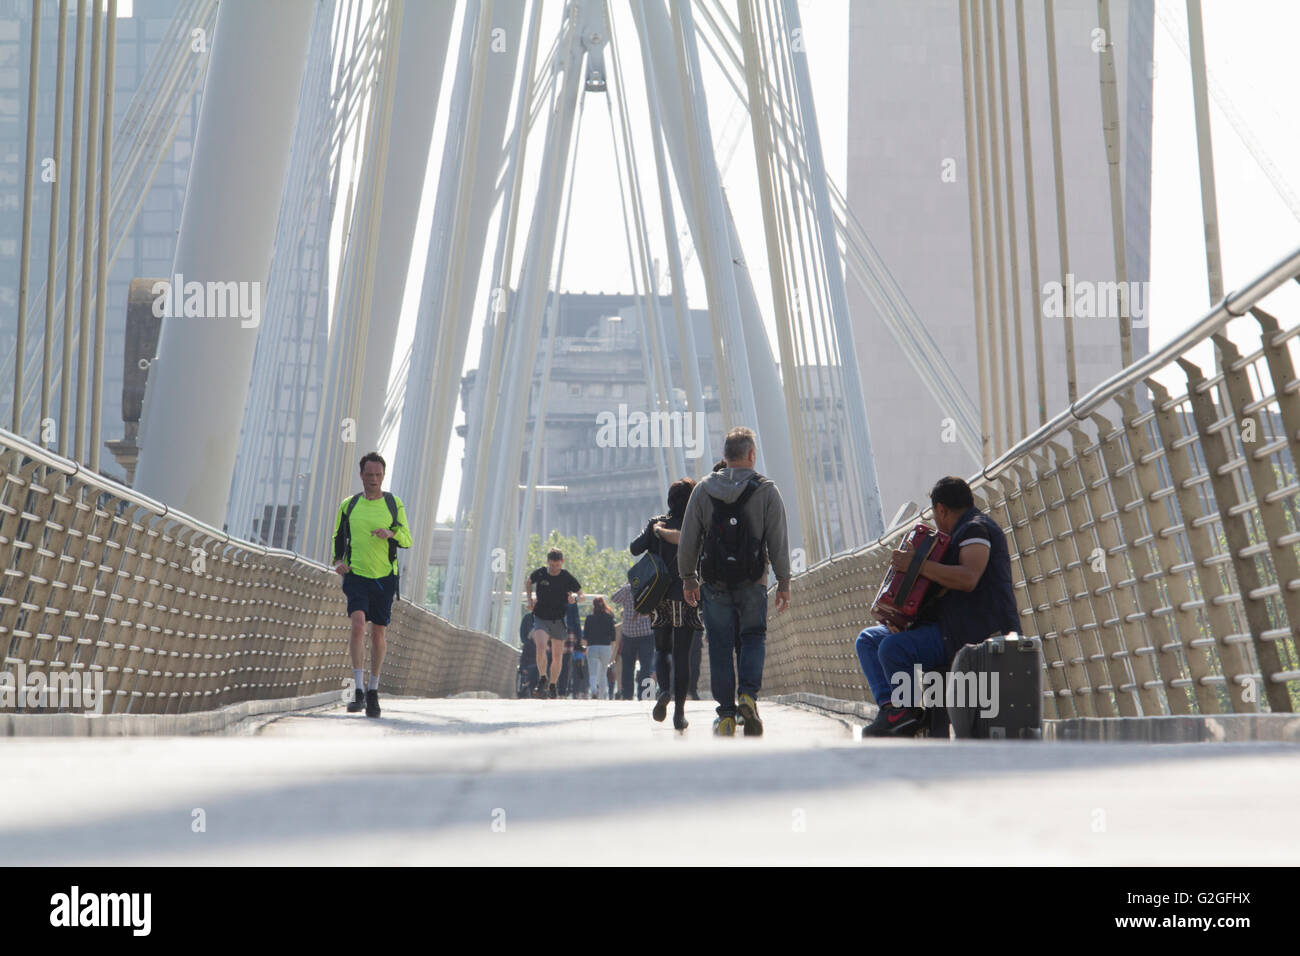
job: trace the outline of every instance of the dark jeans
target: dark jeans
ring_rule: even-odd
[[[878,705],[890,702],[896,675],[905,675],[909,685],[913,682],[913,665],[919,663],[924,671],[946,671],[946,655],[941,634],[936,624],[924,624],[905,631],[892,632],[883,624],[864,629],[858,636],[855,647],[861,667]]]
[[[672,697],[678,705],[684,704],[688,693],[690,678],[689,660],[691,643],[696,632],[692,628],[665,626],[655,628],[654,635],[656,654],[655,666],[659,695],[668,694],[668,688],[672,687]]]
[[[734,716],[736,712],[736,694],[741,693],[756,697],[761,687],[765,650],[767,607],[766,588],[760,583],[736,589],[716,588],[706,583],[701,586],[700,612],[708,635],[711,687],[719,716]],[[737,687],[737,650],[738,655],[739,684]]]
[[[642,695],[642,687],[638,686],[634,670],[637,661],[640,661],[640,681],[644,682],[652,673],[654,653],[654,639],[652,634],[638,637],[623,637],[620,654],[622,666],[621,687],[620,698],[625,699],[640,699]],[[636,694],[632,693],[636,686]]]
[[[698,700],[699,696],[698,686],[703,642],[703,630],[697,629],[693,634],[690,651],[690,669],[689,694],[691,699]]]
[[[567,651],[563,654],[561,670],[557,683],[557,695],[566,697],[569,692],[571,669],[572,653]]]

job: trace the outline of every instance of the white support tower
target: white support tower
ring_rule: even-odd
[[[314,6],[313,0],[281,0],[273,5],[249,0],[226,0],[219,9],[173,272],[184,276],[184,283],[255,283],[259,295],[268,275]],[[152,366],[142,419],[136,486],[142,492],[201,519],[218,525],[224,520],[238,446],[239,428],[250,379],[258,328],[235,318],[164,318],[156,362]]]

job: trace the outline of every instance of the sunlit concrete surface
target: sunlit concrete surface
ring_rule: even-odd
[[[336,709],[274,720],[255,735],[204,738],[8,739],[0,741],[0,862],[7,864],[725,864],[803,863],[812,864],[1295,864],[1300,858],[1293,808],[1300,789],[1300,748],[1282,744],[1166,745],[861,741],[837,721],[791,707],[765,706],[767,734],[761,739],[713,739],[710,704],[691,702],[685,735],[650,720],[648,702],[384,699],[384,718],[371,720]]]

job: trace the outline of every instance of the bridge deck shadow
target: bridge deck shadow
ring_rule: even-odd
[[[308,736],[134,740],[120,754],[63,741],[40,749],[0,742],[15,787],[39,785],[39,764],[72,756],[90,762],[48,798],[78,805],[74,818],[22,821],[0,807],[0,862],[51,864],[128,861],[180,863],[269,861],[348,862],[332,848],[383,856],[371,862],[512,862],[567,862],[566,850],[548,861],[526,858],[537,845],[569,847],[568,838],[624,842],[633,856],[648,862],[665,853],[670,834],[708,848],[725,835],[752,843],[751,853],[783,855],[792,812],[805,810],[826,827],[822,837],[807,841],[843,861],[866,862],[915,830],[917,853],[944,853],[1022,824],[1037,833],[1047,860],[1058,846],[1068,859],[1081,859],[1077,844],[1098,807],[1110,815],[1112,829],[1163,827],[1191,845],[1201,845],[1211,823],[1221,832],[1231,809],[1247,846],[1261,838],[1242,808],[1253,790],[1255,824],[1270,825],[1273,802],[1289,809],[1300,778],[1300,748],[1286,745],[1137,745],[1027,742],[861,741],[848,738],[835,722],[785,708],[768,708],[765,738],[721,740],[709,736],[706,704],[692,705],[692,729],[684,737],[651,722],[637,704],[604,718],[592,711],[565,719],[531,720],[510,713],[538,711],[527,702],[479,701],[472,707],[425,703],[424,720],[398,702],[386,705],[395,715],[374,721],[347,714],[356,733],[345,733],[332,713],[294,719]],[[189,824],[195,807],[205,810],[207,832],[193,833]],[[610,707],[596,702],[557,702],[562,709]],[[152,794],[149,781],[167,778],[166,796]],[[493,830],[498,815],[516,841]],[[489,704],[499,718],[475,714]]]

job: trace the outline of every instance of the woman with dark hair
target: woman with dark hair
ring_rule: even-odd
[[[589,668],[590,695],[592,699],[605,699],[607,695],[607,670],[611,661],[611,651],[615,636],[615,626],[613,616],[602,596],[596,596],[593,600],[593,608],[586,618],[583,627],[583,638],[587,646],[587,656]]]
[[[690,649],[695,632],[703,627],[696,608],[686,603],[677,564],[677,546],[687,503],[696,484],[691,478],[683,478],[670,485],[667,497],[668,513],[650,519],[645,530],[630,545],[631,554],[637,555],[653,549],[666,564],[670,577],[670,586],[664,599],[655,610],[652,623],[656,650],[656,675],[659,691],[651,716],[661,723],[666,717],[669,697],[675,702],[673,725],[680,732],[688,727],[684,711],[690,683]]]

